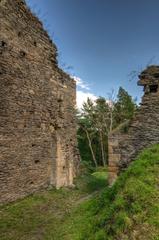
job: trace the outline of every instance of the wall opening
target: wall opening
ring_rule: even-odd
[[[2,40],[1,43],[2,48],[3,47],[7,46],[7,43],[6,42]]]
[[[22,35],[22,33],[20,32],[18,32],[18,37],[21,37]]]
[[[150,92],[152,93],[156,93],[158,90],[158,85],[157,84],[155,85],[150,85]]]
[[[20,51],[20,55],[21,57],[25,57],[26,55],[27,54],[23,51]]]
[[[36,164],[41,162],[39,160],[35,160],[35,164]]]
[[[37,42],[35,40],[34,42],[34,46],[37,46]]]

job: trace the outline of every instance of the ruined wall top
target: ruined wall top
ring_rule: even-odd
[[[159,103],[159,66],[149,66],[139,75],[139,79],[138,85],[143,86],[144,88],[144,94],[138,110],[134,116],[131,120],[123,123],[109,135],[109,183],[113,184],[120,172],[126,169],[128,166],[136,157],[142,150],[154,144],[159,143]]]
[[[138,85],[140,86],[153,85],[159,85],[159,66],[152,65],[152,66],[147,67],[147,69],[141,72],[140,76],[139,74],[139,78],[140,80],[138,81]]]
[[[8,38],[7,34],[9,30],[16,33],[11,37],[14,39],[10,39],[10,44],[11,42],[13,47],[16,34],[17,40],[22,48],[26,55],[32,58],[32,50],[31,41],[33,46],[38,48],[38,53],[40,56],[40,61],[47,65],[48,62],[52,61],[52,69],[56,71],[58,76],[56,76],[56,81],[61,84],[75,85],[75,80],[68,74],[58,67],[58,53],[57,48],[45,29],[42,23],[31,11],[24,0],[0,0],[0,7],[1,9],[0,14],[2,19],[4,15],[10,16],[11,19],[10,24],[6,28],[6,32],[3,28],[3,40],[1,44],[2,46]],[[44,59],[45,54],[42,54],[46,52],[48,57]],[[33,35],[31,40],[29,35]],[[0,21],[0,25],[2,24]],[[29,37],[29,42],[28,40]]]

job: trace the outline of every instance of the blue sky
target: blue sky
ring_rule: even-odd
[[[113,88],[116,92],[120,86],[124,87],[133,97],[140,99],[142,92],[142,88],[136,86],[136,79],[130,81],[129,74],[133,71],[139,71],[145,67],[148,63],[159,64],[159,0],[68,0],[26,0],[27,3],[42,21],[49,34],[59,49],[59,63],[65,70],[70,66],[69,72],[79,78],[78,91],[79,96],[84,98],[88,95],[93,96],[106,96]]]

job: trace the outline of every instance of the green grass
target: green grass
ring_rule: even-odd
[[[98,197],[86,203],[83,203],[76,212],[74,219],[76,227],[76,232],[73,239],[88,240],[159,240],[159,145],[158,145],[144,151],[139,156],[137,160],[133,162],[129,168],[119,177],[114,186],[108,189],[108,188]]]
[[[67,189],[53,190],[43,191],[11,204],[4,206],[0,207],[0,240],[66,240],[71,240],[75,239],[71,237],[73,226],[72,218],[74,218],[74,212],[83,201],[87,201],[87,197],[91,197],[95,193],[105,187],[107,177],[107,173],[104,169],[105,172],[96,172],[92,174],[85,174],[80,177],[76,180],[76,189]]]
[[[124,171],[113,186],[109,188],[106,181],[107,177],[106,170],[101,169],[97,169],[97,172],[90,174],[84,174],[76,180],[76,188],[71,190],[67,189],[45,191],[26,198],[17,202],[0,208],[0,239],[3,240],[89,240],[159,240],[159,144],[140,153],[137,160],[133,162],[125,172]]]

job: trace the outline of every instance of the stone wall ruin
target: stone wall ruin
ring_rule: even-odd
[[[10,202],[23,197],[40,189],[52,185],[58,188],[62,186],[72,186],[78,162],[78,155],[76,139],[76,123],[75,119],[76,87],[75,81],[60,69],[58,68],[57,59],[57,49],[40,22],[28,9],[23,0],[0,0],[0,99],[0,203]]]
[[[109,181],[110,185],[112,185],[121,171],[123,171],[129,165],[132,160],[134,160],[138,153],[145,148],[150,146],[153,144],[159,143],[159,66],[150,66],[144,71],[140,74],[139,78],[138,85],[144,87],[144,95],[140,107],[138,111],[134,117],[128,124],[128,131],[123,133],[124,125],[125,123],[111,133],[109,137]]]

